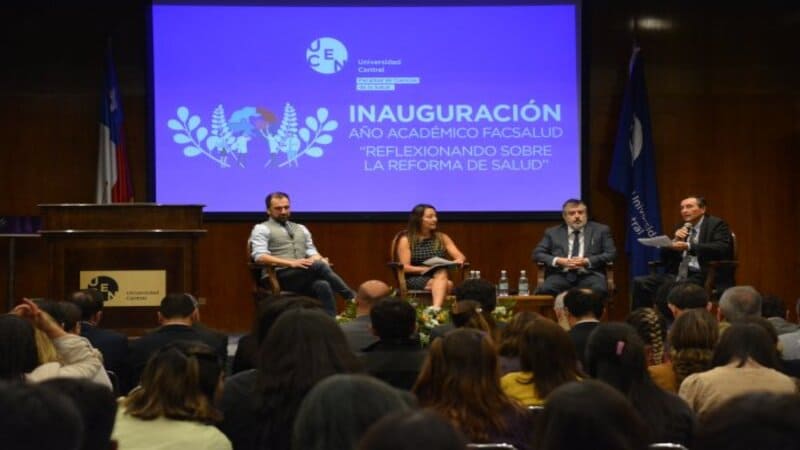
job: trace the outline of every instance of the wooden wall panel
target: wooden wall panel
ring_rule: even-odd
[[[741,252],[739,280],[792,301],[798,296],[800,257],[797,168],[800,143],[800,66],[795,47],[800,38],[800,5],[774,0],[718,6],[718,2],[636,0],[628,2],[601,1],[584,2],[589,81],[588,184],[593,218],[609,224],[621,249],[623,245],[626,209],[621,196],[609,190],[607,180],[631,44],[631,18],[658,19],[664,26],[659,29],[639,27],[638,35],[644,56],[654,134],[663,223],[668,228],[679,220],[677,205],[687,193],[698,192],[709,198],[710,212],[726,219],[738,234]],[[94,195],[99,86],[105,35],[114,35],[136,197],[145,199],[147,164],[145,22],[143,1],[113,2],[97,7],[76,5],[19,6],[8,11],[13,16],[1,31],[8,55],[0,72],[0,173],[0,215],[36,214],[38,202],[92,202]],[[252,224],[207,221],[208,235],[200,241],[200,295],[206,299],[202,312],[207,323],[231,331],[248,329],[252,316],[249,276],[244,266],[244,244]],[[549,222],[494,223],[489,216],[484,222],[440,223],[486,277],[495,278],[501,268],[509,270],[515,278],[521,268],[530,268],[528,255]],[[320,222],[308,223],[321,250],[332,258],[339,273],[353,285],[370,277],[388,280],[387,245],[402,223],[367,223]],[[37,268],[42,252],[36,243],[26,243],[20,256],[18,289],[31,294],[46,292]],[[617,263],[621,306],[628,292],[627,258],[622,254]],[[614,314],[619,318],[627,312],[620,306]],[[0,280],[5,276],[3,257]]]

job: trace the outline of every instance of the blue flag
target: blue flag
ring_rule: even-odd
[[[659,201],[655,171],[655,156],[642,59],[639,53],[639,46],[634,46],[629,68],[630,74],[628,83],[625,90],[609,180],[610,188],[626,196],[627,205],[626,222],[626,251],[630,256],[630,272],[632,277],[648,273],[647,261],[658,259],[659,255],[658,249],[642,245],[636,239],[646,237],[654,237],[662,234]]]

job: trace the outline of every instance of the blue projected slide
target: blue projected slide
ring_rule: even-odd
[[[152,5],[152,23],[156,202],[168,203],[203,203],[207,212],[262,212],[264,194],[279,189],[292,195],[294,209],[305,212],[407,212],[417,202],[431,203],[441,211],[559,211],[564,200],[581,194],[580,29],[578,8],[574,3],[518,6],[398,6],[364,7]]]

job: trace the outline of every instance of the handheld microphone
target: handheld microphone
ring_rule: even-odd
[[[689,234],[685,240],[688,241],[690,235],[693,227],[693,224],[690,222],[685,222],[683,226],[683,227]]]

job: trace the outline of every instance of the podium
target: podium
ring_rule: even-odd
[[[197,240],[205,234],[202,221],[202,205],[166,205],[146,203],[124,204],[39,204],[42,222],[40,233],[45,244],[48,259],[47,272],[42,274],[48,281],[48,293],[51,298],[61,300],[74,291],[86,287],[80,285],[81,271],[155,271],[166,275],[166,292],[183,292],[196,293],[197,281]],[[121,306],[104,308],[102,326],[119,330],[130,335],[139,335],[145,330],[157,326],[157,306]]]

